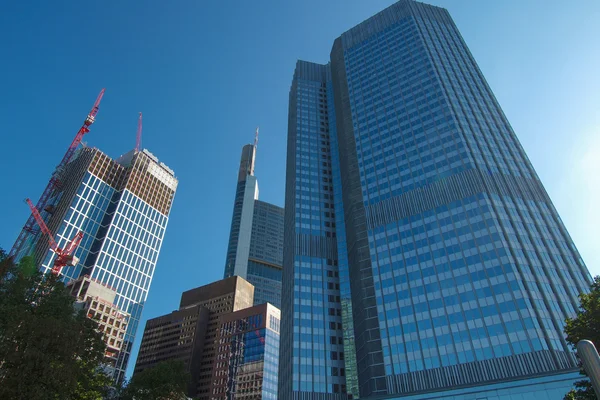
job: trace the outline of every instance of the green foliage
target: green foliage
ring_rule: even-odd
[[[19,268],[20,273],[24,275],[24,277],[32,277],[38,270],[37,266],[35,264],[34,258],[31,256],[24,256],[20,261],[18,265],[18,270]]]
[[[12,260],[8,257],[8,254],[4,249],[0,248],[0,281],[13,266]]]
[[[19,400],[73,399],[92,400],[102,399],[104,388],[110,384],[110,379],[99,371],[99,367],[104,355],[105,345],[94,321],[87,318],[83,312],[75,314],[73,306],[74,300],[55,275],[43,275],[35,269],[31,270],[32,262],[25,260],[24,265],[13,267],[0,284],[0,398]]]
[[[8,253],[4,249],[0,248],[0,280],[10,271],[15,267],[12,258],[8,257]],[[33,256],[25,256],[20,260],[18,267],[25,275],[29,276],[38,270],[37,269]]]
[[[593,342],[596,346],[600,345],[600,276],[596,276],[591,286],[590,292],[586,294],[582,293],[579,297],[580,301],[580,307],[575,318],[567,318],[565,327],[566,339],[574,349],[579,341],[583,339],[587,339]],[[575,383],[576,389],[569,392],[564,398],[566,400],[595,400],[597,399],[592,386],[589,380],[582,380]],[[581,372],[582,375],[587,375],[582,367]]]
[[[576,389],[573,389],[565,395],[564,400],[597,400],[595,393],[591,384],[588,380],[582,380],[575,383]]]
[[[187,399],[186,392],[187,386],[190,380],[190,376],[183,362],[178,360],[162,362],[151,368],[146,369],[139,373],[135,374],[123,392],[121,400],[172,400]]]

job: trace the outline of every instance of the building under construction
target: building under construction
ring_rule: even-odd
[[[75,308],[84,311],[87,317],[96,321],[106,346],[103,366],[106,373],[113,377],[115,373],[115,367],[122,348],[129,321],[129,314],[121,311],[114,303],[117,294],[115,289],[88,276],[84,276],[71,281],[67,285],[67,289],[72,296],[76,299]]]
[[[277,380],[279,345],[279,309],[269,303],[253,306],[254,286],[241,277],[234,276],[183,293],[179,310],[147,321],[134,373],[138,373],[163,361],[172,360],[183,361],[192,378],[186,395],[201,400],[232,399],[277,399]]]
[[[95,120],[103,90],[88,117],[54,173],[37,204],[29,203],[33,213],[26,223],[10,253],[16,262],[25,255],[31,255],[44,272],[60,273],[65,282],[86,276],[115,289],[114,306],[131,317],[115,365],[114,380],[121,380],[124,376],[143,306],[147,298],[178,182],[173,171],[147,150],[140,150],[141,114],[139,119],[137,143],[135,149],[115,160],[97,149],[80,145],[81,139]]]

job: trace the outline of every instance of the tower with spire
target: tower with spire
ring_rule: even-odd
[[[279,307],[281,295],[281,277],[283,261],[283,219],[284,211],[281,207],[259,200],[259,192],[257,179],[254,174],[257,150],[259,128],[256,127],[254,143],[243,146],[240,161],[232,219],[224,273],[224,278],[236,275],[244,278],[255,286],[255,304],[261,304],[267,302]]]

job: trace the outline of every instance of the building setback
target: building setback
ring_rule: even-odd
[[[116,292],[115,306],[131,316],[121,351],[116,362],[114,378],[119,382],[124,376],[143,306],[146,300],[164,235],[178,182],[171,170],[147,150],[129,152],[115,161],[97,149],[84,147],[79,149],[73,158],[60,174],[59,180],[62,184],[53,194],[47,207],[41,212],[59,247],[63,248],[79,230],[83,232],[83,240],[74,253],[80,261],[78,265],[62,268],[61,275],[66,282],[85,276],[114,288]],[[19,256],[31,254],[44,273],[52,268],[56,254],[49,249],[47,239],[38,233],[20,252]]]
[[[279,397],[283,399],[345,399],[351,394],[366,398],[485,398],[495,396],[561,398],[578,377],[576,360],[562,333],[564,319],[576,313],[579,292],[587,292],[591,277],[540,180],[447,10],[409,0],[401,0],[335,39],[327,66],[298,60],[290,92],[286,183],[283,287],[282,316]]]
[[[256,155],[256,146],[250,144],[243,147],[241,157],[229,240],[224,274],[225,278],[236,275],[246,279],[255,286],[254,305],[269,302],[280,308],[281,296],[281,279],[283,260],[283,222],[284,210],[280,207],[258,200],[259,193],[257,180],[254,174],[254,167]]]

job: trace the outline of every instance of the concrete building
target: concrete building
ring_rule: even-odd
[[[201,361],[201,367],[197,376],[193,377],[196,381],[196,392],[195,396],[199,399],[209,399],[211,391],[212,379],[212,368],[216,353],[216,345],[218,333],[219,319],[222,315],[253,306],[254,287],[241,277],[235,276],[184,292],[181,298],[180,309],[197,305],[207,308],[210,312],[207,327]]]
[[[147,320],[144,332],[134,371],[134,375],[163,361],[172,360],[180,360],[186,365],[191,377],[198,377],[200,373],[202,358],[210,315],[209,309],[200,305],[193,305],[166,315]],[[188,394],[193,397],[196,393],[196,382],[194,378],[188,387]]]
[[[188,396],[206,400],[220,398],[227,393],[227,382],[238,382],[230,387],[234,391],[238,389],[239,396],[250,393],[252,387],[253,399],[276,398],[276,383],[279,335],[279,310],[271,304],[264,304],[253,307],[254,286],[238,275],[182,293],[180,309],[167,315],[151,319],[147,321],[135,369],[136,374],[162,361],[178,359],[185,363],[192,378],[188,391]],[[231,350],[232,337],[242,342],[243,349],[235,354],[239,368],[234,370],[225,366],[227,356]],[[242,324],[247,330],[231,330],[232,324]]]
[[[114,380],[121,380],[124,376],[142,310],[148,294],[167,225],[171,208],[178,182],[171,170],[147,150],[129,152],[115,161],[96,148],[83,147],[79,149],[57,178],[61,183],[53,193],[46,208],[40,211],[58,246],[62,249],[79,231],[83,232],[83,239],[74,254],[80,261],[78,265],[64,267],[61,272],[62,278],[66,282],[86,275],[115,289],[114,305],[131,316],[116,366]],[[31,237],[20,250],[19,256],[31,254],[44,272],[48,272],[52,267],[56,254],[49,249],[48,240],[39,233]]]
[[[104,362],[104,369],[107,374],[114,376],[119,355],[123,346],[129,322],[129,314],[121,311],[114,303],[117,294],[114,288],[112,288],[88,276],[83,276],[66,284],[67,289],[76,300],[75,306],[76,310],[83,310],[88,318],[95,320],[98,324],[98,328],[102,333],[106,346]]]
[[[333,42],[329,65],[297,62],[290,91],[286,187],[283,290],[282,317],[279,392],[280,399],[324,400],[345,399],[351,395],[376,399],[561,399],[578,377],[577,359],[563,337],[564,318],[576,315],[579,293],[588,291],[591,277],[554,206],[448,11],[411,0],[401,0],[346,32]]]
[[[283,208],[258,200],[259,194],[257,178],[253,175],[256,155],[256,146],[250,144],[243,147],[240,163],[233,213],[224,274],[224,278],[236,275],[246,279],[255,286],[254,305],[269,302],[279,307],[281,292],[281,277],[283,261],[283,232],[284,212]]]

